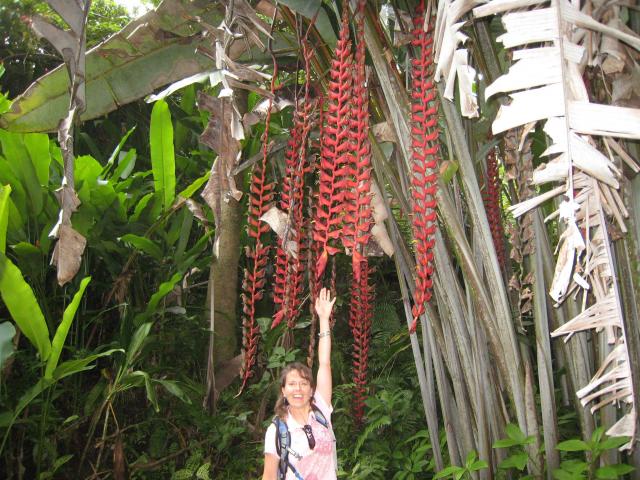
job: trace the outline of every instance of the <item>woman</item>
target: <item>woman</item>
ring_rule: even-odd
[[[335,439],[330,421],[332,388],[332,377],[330,361],[331,349],[331,341],[329,319],[335,300],[330,298],[330,292],[323,288],[316,301],[315,308],[319,318],[318,351],[319,366],[315,383],[310,368],[300,363],[293,363],[283,369],[280,380],[281,392],[275,408],[276,418],[267,431],[265,437],[265,455],[263,480],[277,480],[281,478],[288,480],[335,480],[337,465]],[[287,433],[289,446],[285,453],[281,447]]]

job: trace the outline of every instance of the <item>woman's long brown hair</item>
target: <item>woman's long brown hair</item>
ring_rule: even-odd
[[[311,369],[305,364],[299,362],[295,362],[287,365],[282,371],[280,377],[280,387],[278,399],[275,406],[275,414],[284,421],[286,421],[288,412],[288,404],[282,393],[282,389],[286,386],[286,378],[289,373],[293,371],[297,371],[301,377],[310,382],[313,394],[315,391],[315,381],[314,381]]]

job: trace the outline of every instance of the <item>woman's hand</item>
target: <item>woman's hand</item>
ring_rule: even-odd
[[[326,288],[322,288],[318,297],[315,303],[315,308],[316,312],[321,319],[325,320],[329,319],[333,306],[336,300],[335,296],[332,300],[330,297],[330,290]]]

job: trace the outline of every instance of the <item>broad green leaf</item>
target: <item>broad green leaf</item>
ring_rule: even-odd
[[[62,321],[56,330],[52,343],[51,354],[47,362],[45,370],[45,378],[49,379],[53,378],[53,374],[58,365],[59,360],[67,335],[87,286],[91,280],[91,277],[85,277],[81,282],[78,290],[74,296],[71,302],[66,308],[64,312]]]
[[[49,137],[45,134],[32,133],[23,136],[23,141],[28,154],[37,176],[40,185],[45,186],[49,184],[49,174],[51,159],[49,148]]]
[[[187,404],[192,404],[191,400],[182,389],[181,389],[176,381],[158,379],[153,381],[156,382],[163,386],[167,391],[178,398],[182,401]]]
[[[470,471],[477,471],[479,470],[488,468],[488,463],[484,460],[478,460],[474,462],[468,467],[469,472]]]
[[[461,472],[464,473],[464,469],[462,467],[456,466],[449,466],[438,472],[433,478],[436,479],[445,478],[451,475],[454,475]]]
[[[525,434],[522,432],[518,426],[512,423],[506,424],[505,430],[508,437],[519,442],[520,443],[524,442],[525,438]]]
[[[11,192],[11,188],[9,185],[5,186],[0,185],[0,253],[6,254],[6,239],[8,223],[9,209],[9,196]]]
[[[125,353],[123,349],[111,349],[106,351],[90,355],[77,359],[69,360],[62,363],[56,368],[53,374],[53,379],[58,380],[77,373],[88,370],[93,369],[96,365],[88,365],[92,362],[99,358],[109,356],[117,352]]]
[[[82,121],[99,117],[124,105],[144,97],[162,86],[211,68],[214,62],[196,51],[197,45],[209,43],[199,34],[205,24],[217,25],[224,19],[224,6],[218,2],[182,2],[178,0],[165,0],[155,12],[151,12],[131,22],[123,29],[99,45],[87,52],[85,70],[87,107],[81,117]],[[60,120],[66,115],[69,104],[69,77],[65,66],[60,66],[37,80],[13,102],[12,109],[0,118],[0,127],[19,132],[36,132],[55,131]],[[204,23],[195,22],[195,17],[200,17]]]
[[[47,324],[33,292],[31,288],[24,279],[21,272],[4,254],[0,252],[0,294],[12,317],[21,331],[37,349],[41,359],[45,361],[50,357],[51,346]]]
[[[501,439],[496,441],[492,446],[492,448],[508,448],[513,446],[520,445],[520,441],[509,438],[505,438],[507,439]]]
[[[166,212],[172,204],[175,197],[175,154],[173,140],[173,128],[168,105],[164,100],[159,100],[154,106],[151,116],[150,135],[150,149],[155,191],[161,193],[163,209]]]
[[[331,48],[335,47],[337,40],[337,38],[327,14],[322,5],[322,0],[280,0],[280,3],[287,6],[293,11],[298,13],[310,20],[315,19],[315,26],[323,39]]]
[[[596,478],[601,479],[615,479],[619,478],[624,475],[633,471],[635,469],[632,466],[623,464],[615,464],[617,465],[612,465],[601,467],[596,470]]]
[[[126,365],[131,366],[132,362],[139,352],[144,342],[149,334],[150,330],[152,326],[152,322],[148,322],[141,325],[136,331],[133,336],[126,353]]]
[[[526,467],[528,459],[528,455],[525,453],[519,453],[510,456],[503,461],[499,464],[499,468],[504,469],[515,468],[521,471]]]
[[[142,252],[146,253],[155,259],[161,261],[164,255],[161,248],[151,240],[145,237],[140,236],[133,234],[126,234],[119,238],[121,241],[129,243]]]
[[[14,352],[14,348],[13,339],[16,333],[15,327],[11,323],[7,322],[2,322],[4,323],[0,323],[0,372],[2,372],[3,366],[5,362]]]
[[[130,218],[130,222],[136,222],[139,218],[142,213],[147,206],[150,200],[154,197],[154,193],[148,193],[142,197],[135,207],[134,212]]]
[[[602,450],[616,449],[629,442],[630,438],[628,437],[610,437],[600,442],[599,449]]]
[[[559,443],[556,448],[562,451],[585,451],[590,450],[589,445],[585,442],[581,440],[577,439],[573,439],[565,441]]]
[[[28,151],[23,142],[24,135],[0,130],[0,143],[2,147],[2,152],[7,161],[6,165],[23,187],[27,194],[26,200],[32,213],[37,216],[42,211],[43,205],[43,192],[36,169],[31,161]]]

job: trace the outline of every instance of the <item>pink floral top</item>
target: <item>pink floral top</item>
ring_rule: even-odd
[[[315,449],[311,450],[306,436],[301,425],[289,414],[286,422],[291,436],[291,449],[301,458],[297,458],[290,452],[288,456],[289,462],[293,465],[304,480],[337,480],[337,467],[336,444],[330,417],[333,408],[325,402],[320,395],[314,395],[313,401],[316,406],[323,414],[329,423],[329,428],[326,428],[316,420],[313,410],[309,415],[308,423],[312,428],[313,435],[316,441]],[[268,427],[265,437],[265,454],[272,454],[279,457],[276,448],[276,426],[272,424]],[[297,480],[291,470],[287,469],[286,480]]]

